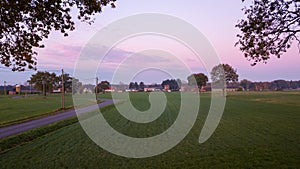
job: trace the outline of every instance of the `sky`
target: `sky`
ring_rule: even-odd
[[[186,81],[187,76],[191,73],[197,73],[202,72],[208,75],[210,70],[206,70],[204,62],[196,58],[198,57],[180,41],[167,36],[154,34],[148,34],[134,35],[121,40],[113,46],[107,46],[104,41],[102,45],[94,49],[91,45],[91,41],[97,36],[97,32],[102,31],[104,27],[121,19],[129,16],[146,13],[156,13],[170,15],[178,18],[190,24],[201,32],[212,46],[217,55],[222,63],[228,63],[234,67],[239,75],[239,80],[246,79],[253,81],[272,81],[277,79],[292,80],[300,80],[299,70],[300,60],[300,55],[295,42],[293,47],[279,59],[274,57],[269,60],[267,64],[261,63],[255,66],[250,66],[251,62],[247,61],[237,47],[234,47],[239,31],[235,26],[238,21],[244,17],[241,9],[249,4],[238,1],[226,1],[222,0],[206,1],[199,1],[189,0],[185,1],[173,0],[157,0],[147,1],[143,0],[139,1],[128,0],[126,1],[117,1],[115,10],[106,6],[101,14],[95,16],[95,22],[91,25],[76,20],[76,10],[73,10],[76,27],[75,31],[70,32],[68,37],[64,37],[61,33],[53,31],[48,38],[43,41],[46,47],[38,50],[37,58],[39,71],[48,71],[60,74],[62,68],[69,74],[73,75],[76,65],[85,63],[87,68],[95,66],[98,68],[95,72],[84,76],[83,80],[87,83],[93,83],[96,76],[101,80],[113,81],[114,83],[134,81],[143,81],[147,83],[159,83],[167,78],[179,78]],[[12,72],[0,65],[0,85],[2,85],[4,80],[9,84],[23,84],[36,72],[28,70],[24,72]],[[85,49],[91,50],[93,57],[83,63],[78,60]],[[110,36],[116,36],[126,28],[135,27],[135,24],[121,26],[117,31],[116,29]],[[100,61],[101,56],[97,56],[96,51],[110,49],[108,54]],[[176,31],[176,26],[170,27],[170,31]]]

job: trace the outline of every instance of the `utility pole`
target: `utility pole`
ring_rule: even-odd
[[[43,87],[43,95],[46,96],[45,85],[45,80],[42,81]]]
[[[6,81],[4,81],[4,95],[6,95]]]
[[[98,77],[96,77],[96,86],[95,90],[96,96],[96,102],[98,98],[98,96],[97,98],[98,90]]]
[[[65,93],[64,86],[64,71],[62,68],[62,77],[61,75],[62,79],[61,78],[62,82],[62,94],[61,107],[63,110],[65,108],[64,97],[64,91]]]
[[[32,94],[32,86],[31,81],[29,82],[30,86],[30,94]]]

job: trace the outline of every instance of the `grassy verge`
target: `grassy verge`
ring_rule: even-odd
[[[9,96],[0,96],[0,126],[11,124],[28,119],[45,115],[57,112],[61,107],[61,96],[57,94],[52,94],[45,97],[40,95],[36,95],[32,96],[16,98]],[[72,96],[68,93],[65,98],[65,107],[69,108],[73,106]]]
[[[62,108],[52,111],[53,112],[48,112],[44,113],[31,116],[22,118],[23,119],[19,119],[8,121],[0,122],[0,127],[3,127],[9,125],[17,124],[28,121],[36,119],[47,116],[59,113],[61,113],[67,110],[72,109],[73,109],[73,106],[69,106],[71,107],[67,107],[63,109],[60,109]]]
[[[64,109],[60,108],[60,96],[55,94],[54,95],[50,95],[46,97],[40,96],[38,95],[26,98],[23,97],[21,98],[1,97],[0,98],[2,103],[0,106],[0,127],[9,125],[16,124],[50,115],[64,112],[66,110],[72,109],[74,108],[72,100],[71,95],[66,95],[65,105],[66,105]],[[90,101],[87,101],[80,105],[76,107],[87,106],[94,103]],[[102,100],[98,100],[97,103],[103,102]]]

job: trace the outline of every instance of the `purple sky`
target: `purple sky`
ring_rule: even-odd
[[[70,33],[68,37],[64,37],[58,32],[52,32],[49,39],[44,40],[46,47],[38,50],[38,70],[47,70],[59,73],[63,67],[66,72],[72,74],[74,66],[82,48],[87,44],[90,38],[98,31],[106,25],[124,17],[135,14],[150,13],[159,13],[171,15],[182,19],[196,27],[205,35],[212,45],[223,63],[228,63],[237,69],[240,81],[245,78],[254,81],[270,81],[278,79],[295,80],[300,80],[299,70],[300,60],[300,56],[296,44],[285,54],[280,59],[274,58],[270,59],[267,64],[261,63],[254,67],[250,66],[250,62],[245,59],[240,51],[234,45],[237,40],[236,36],[238,29],[234,27],[238,20],[244,16],[241,10],[246,4],[239,1],[226,1],[222,0],[206,1],[197,1],[191,0],[187,1],[171,0],[166,0],[138,1],[129,0],[125,1],[116,1],[116,9],[105,8],[102,14],[96,16],[95,24],[90,25],[76,21],[76,30]],[[159,37],[149,37],[145,36],[130,39],[119,44],[107,57],[105,61],[101,65],[97,75],[106,80],[110,80],[114,69],[127,54],[134,53],[140,49],[149,47],[149,49],[160,47],[168,51],[169,46],[163,46],[166,44],[172,44],[171,40]],[[5,80],[10,84],[22,84],[29,79],[33,71],[17,72],[11,72],[7,69],[1,68],[0,73],[1,80],[0,85],[3,85],[3,80]],[[175,54],[180,56],[182,60],[187,63],[193,72],[202,72],[209,74],[203,67],[201,62],[195,61],[191,59],[191,54],[175,42],[172,46],[176,46]],[[155,82],[159,83],[163,80],[169,77],[164,72],[153,71],[154,75],[150,76],[150,72],[145,71],[139,74],[133,80],[149,83]],[[169,60],[160,59],[156,60],[154,59],[153,64],[177,67],[176,63]],[[138,58],[138,62],[142,64],[151,60],[151,56]],[[186,80],[186,75],[183,74],[179,79]],[[94,74],[87,78],[93,78]],[[135,63],[128,63],[134,65]]]

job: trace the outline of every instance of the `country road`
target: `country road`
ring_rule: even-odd
[[[71,110],[68,110],[64,112],[47,116],[32,120],[17,124],[10,125],[8,126],[0,127],[0,138],[2,138],[20,133],[32,129],[48,124],[72,117],[77,115],[74,109]],[[95,104],[85,107],[79,108],[77,109],[77,113],[83,113],[88,112],[107,105],[114,103],[113,100],[109,99],[100,99],[104,101],[104,102],[97,104],[99,105]]]

